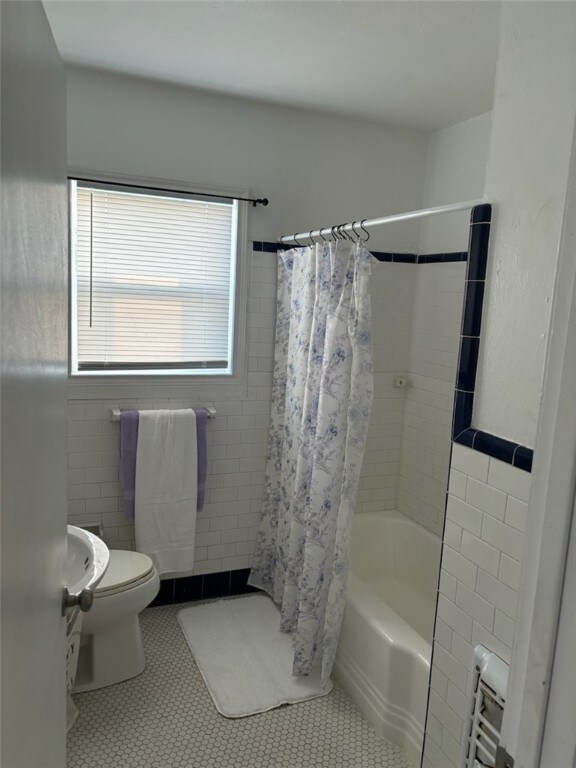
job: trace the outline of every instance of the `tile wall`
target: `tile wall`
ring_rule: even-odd
[[[122,514],[118,468],[118,424],[110,421],[110,408],[175,408],[196,406],[208,401],[216,406],[217,418],[208,422],[207,438],[209,458],[205,507],[198,515],[194,575],[247,568],[257,534],[264,477],[265,457],[269,423],[276,300],[276,258],[270,253],[253,252],[251,256],[250,294],[248,301],[247,384],[243,399],[222,401],[214,397],[214,388],[207,385],[205,396],[195,396],[194,400],[162,398],[130,399],[70,400],[68,414],[69,440],[69,475],[68,484],[69,523],[76,524],[102,522],[105,540],[111,548],[131,549],[134,545],[134,527]]]
[[[276,257],[257,243],[251,255],[248,308],[248,378],[245,396],[236,400],[220,400],[212,388],[190,400],[180,398],[70,399],[68,410],[69,449],[68,510],[70,524],[102,523],[105,541],[112,548],[130,549],[134,547],[134,526],[123,517],[118,470],[118,423],[110,421],[110,408],[175,408],[196,406],[208,401],[217,408],[217,418],[208,422],[208,445],[209,459],[205,507],[198,516],[194,575],[209,574],[248,568],[257,534],[264,481],[266,447],[269,425],[276,298]],[[371,287],[374,328],[375,397],[358,499],[358,511],[374,511],[396,507],[398,475],[405,390],[393,387],[393,374],[407,370],[414,288],[414,264],[374,264]]]
[[[460,768],[461,763],[474,646],[483,644],[509,664],[511,657],[515,626],[521,562],[531,477],[528,472],[475,450],[454,443],[452,454],[446,522],[432,665],[431,686],[423,768]]]
[[[408,368],[411,325],[415,283],[414,275],[415,269],[414,265],[402,263],[379,263],[373,265],[371,280],[371,300],[373,324],[374,398],[362,469],[356,508],[358,512],[376,512],[397,507],[397,499],[405,389],[394,387],[394,374],[405,372]]]
[[[442,535],[450,454],[452,417],[466,269],[466,262],[448,263],[419,263],[412,269],[416,285],[413,308],[407,372],[408,384],[406,388],[402,432],[398,496],[398,510],[437,535]]]

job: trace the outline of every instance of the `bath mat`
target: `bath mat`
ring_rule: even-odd
[[[319,678],[297,678],[292,676],[293,653],[291,636],[279,631],[280,613],[270,598],[261,594],[253,594],[245,597],[226,599],[196,605],[179,611],[178,620],[218,712],[229,718],[239,718],[266,711],[287,704],[291,704],[329,694],[333,684],[323,689]]]

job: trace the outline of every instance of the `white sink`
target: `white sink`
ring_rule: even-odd
[[[70,593],[78,593],[87,588],[93,590],[102,579],[108,566],[109,558],[109,549],[101,539],[85,530],[68,524],[67,534],[66,585]]]
[[[81,641],[81,632],[83,612],[87,611],[92,607],[93,591],[104,576],[109,562],[109,550],[105,543],[95,535],[75,526],[67,525],[67,553],[65,574],[66,578],[66,586],[64,590],[62,611],[66,618],[66,639],[67,643],[66,656],[67,712],[67,731],[72,727],[77,715],[77,710],[69,694],[73,687],[75,678]]]

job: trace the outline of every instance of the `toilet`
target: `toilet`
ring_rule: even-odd
[[[92,609],[84,614],[77,671],[72,693],[94,690],[126,680],[139,674],[144,670],[145,660],[138,614],[149,605],[159,591],[160,581],[152,560],[145,554],[131,551],[111,550],[107,571],[95,591]]]

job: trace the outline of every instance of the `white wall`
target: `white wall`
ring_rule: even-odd
[[[429,207],[468,200],[481,199],[483,195],[493,113],[489,112],[466,121],[446,128],[429,136],[427,150],[426,173],[424,185],[423,206]],[[419,252],[423,254],[466,250],[468,243],[470,213],[466,211],[424,219],[421,223]]]
[[[381,125],[216,96],[178,87],[76,68],[69,72],[69,167],[251,189],[252,195],[270,197],[270,207],[249,210],[249,239],[272,240],[289,231],[420,207],[427,141],[423,134],[386,128]],[[81,388],[74,386],[69,405],[69,515],[72,523],[102,522],[109,546],[125,548],[133,547],[133,526],[123,519],[118,478],[117,425],[109,421],[110,407],[181,406],[215,402],[219,417],[209,424],[210,459],[205,512],[199,519],[195,572],[202,573],[247,567],[258,524],[264,477],[264,457],[269,424],[275,300],[275,255],[266,253],[253,253],[248,302],[248,376],[245,389],[231,397],[221,397],[213,385],[196,384],[192,395],[175,397],[161,390],[143,395],[136,384],[121,402],[94,388],[82,398]],[[403,394],[392,388],[392,373],[406,370],[413,284],[412,265],[375,264],[373,299],[376,324],[383,331],[376,334],[375,349],[377,390],[358,507],[369,508],[384,501],[395,507]],[[371,248],[414,252],[418,241],[418,223],[372,233]]]
[[[576,103],[576,6],[566,3],[505,3],[503,7],[492,134],[485,189],[487,201],[495,205],[473,426],[528,445],[534,444],[545,360],[552,294],[564,208]],[[473,646],[480,642],[509,662],[514,654],[519,579],[523,557],[523,538],[531,481],[530,474],[456,444],[453,453],[432,675],[430,707],[423,768],[456,768],[461,765],[461,748],[464,732],[465,695],[469,689]]]
[[[249,239],[274,241],[283,234],[345,222],[355,218],[368,218],[420,208],[427,142],[423,133],[388,128],[379,124],[252,102],[134,78],[79,69],[69,70],[68,105],[69,163],[71,167],[180,180],[199,184],[249,188],[255,197],[269,197],[269,207],[249,210]],[[374,231],[369,245],[378,250],[416,250],[419,229],[417,222]]]
[[[494,212],[473,425],[481,429],[529,446],[534,446],[541,393],[551,307],[576,108],[576,4],[553,3],[504,3],[502,12],[500,56],[497,72],[493,125],[485,188],[486,199],[494,205]]]

